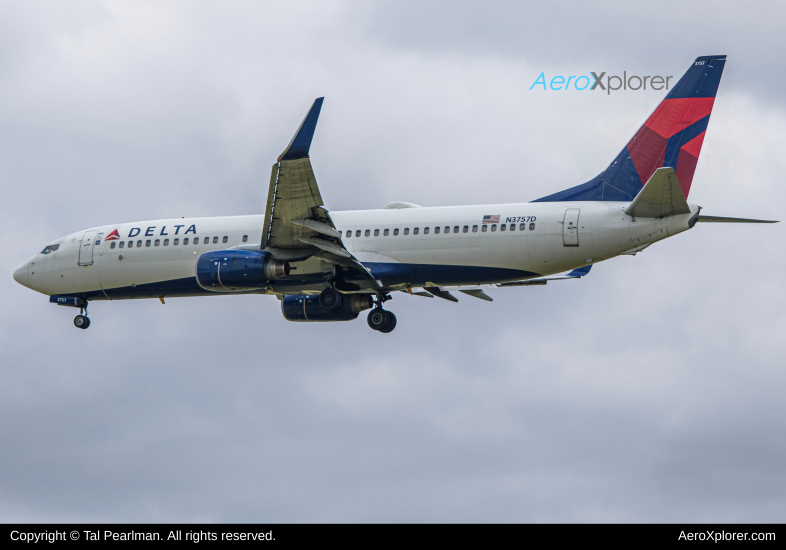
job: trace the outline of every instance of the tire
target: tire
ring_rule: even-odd
[[[380,308],[372,309],[367,318],[367,322],[370,328],[378,331],[385,328],[387,326],[389,319],[388,312]]]
[[[86,317],[86,323],[84,327],[81,328],[86,329],[90,327],[91,322],[89,318],[90,317]]]
[[[319,295],[319,305],[324,309],[332,312],[338,310],[343,304],[343,296],[335,290],[331,288],[327,288]]]
[[[74,325],[78,328],[83,329],[87,328],[87,327],[89,323],[88,318],[83,315],[77,315],[74,319]]]
[[[384,312],[387,314],[388,320],[384,328],[380,329],[379,332],[384,333],[388,333],[392,332],[395,328],[397,324],[397,320],[395,315],[389,311]]]

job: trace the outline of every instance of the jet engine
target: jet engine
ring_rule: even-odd
[[[319,301],[320,295],[286,295],[281,302],[282,315],[289,321],[306,322],[320,322],[347,321],[356,319],[361,311],[372,308],[374,304],[370,295],[362,294],[341,295],[341,305],[331,311],[321,306]]]
[[[236,250],[224,250],[204,253],[198,259],[196,266],[196,276],[198,284],[204,289],[218,292],[241,291],[248,291],[263,288],[277,279],[290,274],[290,267],[287,262],[274,259],[268,252]]]

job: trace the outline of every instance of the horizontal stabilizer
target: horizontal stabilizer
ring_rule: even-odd
[[[657,169],[625,211],[629,215],[633,217],[650,218],[661,218],[681,214],[689,214],[690,210],[673,168],[666,167]]]
[[[588,274],[592,268],[592,264],[588,264],[588,265],[575,269],[570,272],[566,275],[566,278],[579,278],[584,276]]]
[[[498,283],[495,285],[499,287],[512,286],[522,286],[545,285],[549,281],[557,280],[576,279],[587,275],[591,269],[593,264],[588,264],[588,265],[575,269],[568,273],[562,276],[546,277],[537,278],[520,281],[507,282],[503,283]]]
[[[728,223],[780,223],[776,220],[763,220],[755,219],[737,218],[729,217],[709,216],[705,216],[699,215],[697,221],[698,222]]]

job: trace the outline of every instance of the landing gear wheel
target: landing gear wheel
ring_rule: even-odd
[[[339,292],[332,288],[327,288],[319,295],[319,303],[321,307],[329,311],[337,311],[343,304],[343,296]]]
[[[385,327],[379,330],[379,332],[384,333],[390,333],[395,329],[397,322],[396,316],[392,312],[385,310],[385,312],[387,315],[388,319],[387,323]]]
[[[90,324],[90,320],[86,316],[79,314],[74,319],[74,325],[78,328],[83,329],[87,329]]]
[[[370,328],[378,331],[384,329],[388,323],[388,312],[379,307],[372,309],[367,318],[367,322]]]
[[[396,327],[397,321],[395,316],[392,312],[378,308],[374,308],[369,314],[367,320],[369,327],[382,333],[389,333]]]

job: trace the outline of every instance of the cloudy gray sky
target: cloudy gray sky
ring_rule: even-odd
[[[782,521],[786,510],[786,343],[784,226],[701,226],[641,253],[598,264],[588,278],[541,287],[494,291],[492,304],[465,297],[457,304],[400,295],[390,304],[400,323],[390,336],[371,332],[362,319],[353,323],[293,324],[282,319],[277,300],[267,297],[225,297],[93,303],[89,331],[75,330],[70,309],[56,307],[11,279],[13,269],[56,237],[94,225],[164,217],[262,213],[270,169],[315,97],[326,97],[311,153],[324,200],[332,210],[380,207],[393,199],[435,205],[528,201],[582,182],[603,170],[662,97],[657,91],[608,95],[529,91],[537,76],[596,72],[681,75],[698,55],[727,54],[729,58],[690,196],[710,214],[782,219],[786,168],[785,9],[779,2],[622,3],[420,2],[0,2],[0,226],[3,230],[0,335],[0,521]]]

